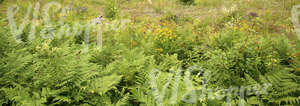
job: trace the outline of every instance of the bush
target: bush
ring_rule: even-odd
[[[286,54],[291,54],[285,49],[290,47],[290,46],[284,37],[254,37],[254,35],[244,35],[247,34],[242,32],[236,31],[220,32],[223,34],[216,35],[211,38],[208,48],[204,49],[205,53],[198,60],[201,65],[211,72],[211,78],[209,81],[209,86],[213,88],[222,87],[228,88],[232,86],[246,86],[258,84],[263,84],[267,83],[272,84],[272,87],[268,89],[268,94],[263,94],[254,98],[259,99],[265,100],[258,103],[260,104],[271,104],[276,103],[291,104],[298,103],[293,100],[299,100],[298,95],[292,95],[299,91],[300,84],[293,79],[298,77],[290,71],[293,70],[291,63],[287,64],[286,65],[285,61],[293,61],[293,57]],[[252,96],[250,95],[244,97],[249,98]],[[251,100],[247,101],[246,102],[251,104]],[[287,65],[291,68],[285,66]]]
[[[120,14],[120,10],[118,6],[114,0],[108,0],[105,6],[104,10],[104,14],[106,18],[114,19],[118,18]]]
[[[180,2],[184,3],[182,4],[190,5],[195,3],[195,0],[180,0]]]

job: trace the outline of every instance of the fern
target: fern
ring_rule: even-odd
[[[75,52],[77,50],[67,45],[61,45],[57,47],[52,46],[52,42],[49,40],[41,44],[35,43],[33,42],[31,46],[35,45],[35,49],[28,49],[25,45],[23,49],[18,49],[6,54],[7,56],[1,62],[2,68],[0,81],[3,82],[1,87],[1,91],[5,93],[5,97],[9,100],[8,104],[9,103],[20,105],[46,105],[55,104],[59,105],[68,104],[78,104],[87,102],[89,95],[100,99],[119,82],[121,77],[117,75],[111,75],[108,73],[104,73],[100,71],[101,67],[89,62],[89,56]]]

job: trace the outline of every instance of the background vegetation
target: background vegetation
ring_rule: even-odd
[[[30,33],[30,22],[22,33],[22,43],[17,43],[12,35],[8,26],[8,20],[6,14],[8,7],[17,4],[20,8],[15,18],[18,23],[22,22],[28,6],[39,2],[43,6],[53,0],[0,0],[0,35],[0,104],[4,106],[18,105],[27,106],[56,105],[82,105],[86,106],[127,105],[140,106],[138,105],[156,106],[158,95],[153,95],[151,88],[151,70],[155,68],[162,71],[156,80],[159,90],[163,89],[164,84],[169,80],[171,85],[166,88],[166,95],[162,105],[171,105],[172,88],[178,87],[177,101],[172,105],[179,106],[183,105],[206,106],[220,106],[226,104],[226,97],[219,99],[214,99],[219,94],[213,94],[207,99],[202,99],[198,97],[195,103],[187,103],[183,101],[184,94],[191,89],[184,84],[184,74],[177,80],[175,76],[178,70],[171,70],[180,68],[185,69],[194,65],[199,65],[205,70],[211,70],[211,79],[207,82],[207,86],[203,85],[203,77],[198,69],[191,74],[191,80],[195,90],[200,91],[205,87],[213,89],[220,88],[229,88],[233,86],[252,86],[268,83],[272,84],[265,94],[258,95],[247,93],[244,99],[234,95],[230,101],[231,105],[238,105],[240,98],[244,101],[246,105],[300,105],[300,71],[299,44],[291,19],[291,8],[295,5],[300,4],[297,0],[180,0],[152,0],[152,4],[147,0],[54,0],[65,6],[71,6],[65,17],[67,23],[77,28],[73,23],[85,24],[100,15],[104,15],[106,23],[112,23],[124,19],[131,20],[122,28],[117,25],[117,29],[109,29],[111,24],[104,24],[108,28],[103,31],[103,45],[101,51],[95,51],[96,33],[91,32],[89,47],[89,52],[84,52],[84,33],[66,35],[49,39],[43,39],[39,33],[35,33],[35,40],[27,40]],[[57,32],[63,26],[59,25],[59,19],[64,16],[59,13],[50,11],[51,19],[55,26],[47,26],[39,14],[34,23],[40,25],[35,29],[39,32],[46,27],[50,27]],[[198,96],[203,92],[197,92]]]

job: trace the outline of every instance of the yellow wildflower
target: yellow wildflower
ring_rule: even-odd
[[[239,28],[236,26],[234,26],[234,30],[237,30]]]
[[[157,51],[162,52],[164,50],[161,48],[156,48]]]
[[[291,57],[295,57],[294,58],[296,57],[296,53],[292,54],[291,53]]]
[[[38,46],[37,45],[36,49],[40,49],[42,47]]]
[[[244,23],[243,22],[243,26],[246,30],[247,29],[249,28],[248,24]]]
[[[137,45],[137,42],[136,41],[132,41],[132,45],[135,46]]]

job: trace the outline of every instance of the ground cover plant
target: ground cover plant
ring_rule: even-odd
[[[299,40],[300,24],[300,1],[294,0],[228,0],[224,1],[218,0],[0,0],[0,99],[0,105],[5,106],[97,106],[206,106],[222,106],[226,105],[239,106],[300,106],[300,45]]]

